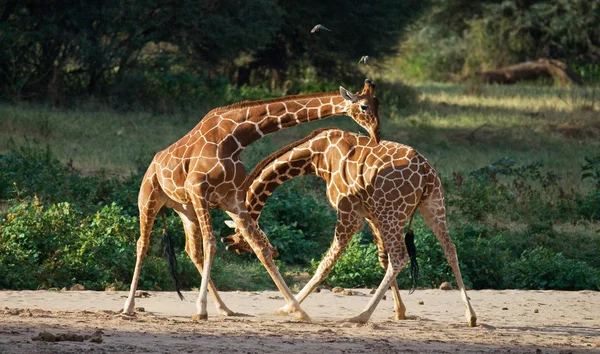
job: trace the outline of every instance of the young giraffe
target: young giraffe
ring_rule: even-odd
[[[395,301],[396,319],[404,319],[405,308],[401,300],[396,281],[397,274],[407,263],[408,257],[403,235],[404,223],[418,208],[426,222],[431,228],[444,249],[445,255],[455,275],[466,310],[466,316],[469,326],[476,326],[476,315],[469,302],[460,272],[455,246],[446,230],[446,217],[442,185],[433,168],[424,157],[411,147],[397,143],[386,141],[380,143],[367,137],[342,131],[334,128],[327,128],[315,131],[304,139],[282,148],[259,163],[248,178],[249,187],[246,198],[247,208],[252,218],[257,220],[267,200],[276,188],[287,180],[300,175],[314,174],[326,180],[328,198],[338,215],[333,243],[317,269],[316,273],[296,297],[300,304],[328,274],[354,234],[360,229],[364,217],[373,231],[377,246],[380,264],[386,269],[386,274],[375,294],[361,314],[349,320],[355,322],[363,323],[368,320],[387,289],[392,286]],[[221,240],[229,244],[228,249],[240,252],[251,251],[241,234],[237,233]]]
[[[195,319],[206,319],[207,291],[208,287],[220,314],[224,315],[235,315],[223,303],[210,279],[210,269],[216,248],[209,212],[210,207],[218,206],[231,216],[267,270],[286,300],[288,313],[294,313],[301,320],[310,320],[290,291],[273,262],[268,241],[256,223],[250,218],[245,206],[245,187],[246,171],[240,159],[241,152],[251,143],[270,133],[292,126],[337,115],[349,115],[375,139],[380,137],[378,110],[379,101],[374,95],[375,85],[367,79],[361,93],[353,94],[341,87],[339,92],[289,96],[275,99],[240,103],[215,109],[208,113],[196,127],[174,144],[155,155],[143,179],[138,198],[140,217],[140,237],[137,243],[137,258],[129,295],[124,305],[124,313],[132,315],[134,308],[134,299],[143,259],[148,249],[150,234],[156,215],[163,206],[172,207],[183,221],[186,237],[186,250],[202,277]]]

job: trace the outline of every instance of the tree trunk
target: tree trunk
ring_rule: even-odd
[[[563,85],[574,84],[580,85],[582,82],[581,77],[575,72],[569,69],[567,65],[557,60],[549,59],[540,59],[538,60],[525,62],[510,66],[489,71],[482,71],[469,75],[469,77],[481,79],[487,83],[508,84],[513,84],[520,81],[532,81],[541,78],[552,78]]]

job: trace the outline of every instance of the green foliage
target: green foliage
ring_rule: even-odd
[[[551,220],[562,221],[574,218],[579,219],[589,217],[582,212],[579,195],[575,198],[571,198],[575,193],[565,191],[558,183],[561,177],[555,173],[544,171],[541,163],[533,163],[517,167],[515,160],[503,158],[487,166],[473,171],[467,176],[458,173],[454,174],[452,182],[448,181],[449,186],[448,195],[448,205],[457,207],[460,211],[462,216],[473,221],[481,221],[490,215],[502,212],[510,220],[515,221],[536,222],[540,220]]]
[[[0,97],[16,100],[28,99],[49,101],[53,104],[63,106],[91,97],[108,102],[118,108],[145,107],[160,111],[170,111],[200,104],[209,96],[215,95],[211,87],[221,74],[226,74],[226,81],[240,86],[272,80],[270,88],[294,86],[293,90],[310,89],[310,85],[285,83],[295,79],[293,71],[310,68],[320,77],[338,81],[359,75],[357,60],[366,53],[375,53],[382,57],[395,53],[395,44],[402,29],[424,6],[422,1],[412,0],[401,2],[386,0],[376,5],[356,0],[328,4],[318,1],[297,3],[271,0],[222,0],[217,6],[212,2],[198,0],[135,2],[112,0],[92,3],[61,0],[42,4],[32,0],[23,1],[9,0],[0,4]],[[310,34],[317,18],[324,18],[333,32]],[[330,16],[333,8],[337,16]]]
[[[324,200],[319,201],[311,194],[307,194],[301,184],[293,180],[278,188],[269,200],[261,214],[260,221],[261,227],[268,237],[273,246],[278,248],[280,255],[279,259],[287,263],[298,264],[307,264],[315,255],[323,253],[332,241],[336,217],[335,213]]]
[[[0,262],[4,276],[0,280],[0,287],[18,289],[35,289],[39,287],[67,287],[79,282],[90,289],[102,289],[109,284],[130,276],[134,263],[132,257],[135,253],[135,241],[137,234],[137,219],[122,214],[122,209],[115,205],[103,207],[96,215],[85,217],[69,203],[60,203],[45,207],[36,200],[15,205],[1,224],[1,232]]]
[[[465,53],[467,45],[466,41],[457,33],[448,33],[442,28],[435,26],[428,26],[421,28],[418,26],[413,26],[411,33],[401,44],[401,50],[403,54],[400,59],[400,69],[402,77],[409,78],[420,81],[427,80],[443,81],[448,79],[447,73],[457,73],[461,71],[464,65],[465,59]]]
[[[136,241],[139,236],[136,201],[140,181],[137,175],[127,179],[108,178],[103,174],[92,176],[81,176],[79,172],[58,162],[49,151],[27,146],[15,150],[9,154],[0,156],[0,185],[1,199],[12,200],[14,204],[5,216],[0,224],[0,288],[29,289],[70,286],[76,283],[83,284],[87,289],[102,290],[108,286],[115,286],[119,289],[127,289],[135,263]],[[237,289],[256,290],[274,287],[271,278],[254,256],[241,259],[221,250],[215,263],[213,279],[220,289]],[[139,286],[144,289],[173,289],[162,254],[157,227],[151,238],[149,254],[145,258]],[[199,284],[200,275],[185,252],[179,255],[182,285],[188,289]],[[185,236],[180,219],[171,212],[167,212],[167,228],[177,250],[183,250],[185,246]],[[218,239],[231,231],[224,224],[224,213],[216,210],[212,214],[215,235]],[[284,239],[301,231],[294,229],[289,233],[280,233]],[[290,242],[294,248],[302,244]]]
[[[343,255],[335,264],[326,281],[327,283],[345,287],[366,287],[378,285],[383,278],[385,271],[378,263],[377,249],[374,243],[361,244],[362,234],[356,234],[349,244]],[[314,273],[320,263],[313,260],[311,263],[311,272]]]
[[[42,6],[36,1],[9,1],[0,6],[0,73],[4,79],[0,89],[11,96],[18,98],[34,94],[54,100],[69,100],[84,93],[90,95],[106,95],[113,85],[130,79],[129,75],[136,76],[136,70],[158,69],[165,56],[170,54],[178,58],[177,64],[192,67],[214,68],[221,60],[232,60],[241,52],[259,48],[272,40],[282,20],[280,8],[271,0],[253,0],[247,1],[231,0],[221,1],[218,7],[208,2],[196,0],[132,3],[111,0],[96,3],[61,1],[46,3]],[[176,79],[180,85],[186,79],[181,77]]]
[[[600,8],[600,0],[546,0],[538,2],[514,0],[487,0],[474,3],[466,0],[435,0],[431,8],[410,32],[408,39],[403,44],[403,68],[407,76],[419,79],[450,79],[454,76],[449,74],[465,74],[475,71],[492,69],[528,60],[542,58],[559,59],[579,69],[586,82],[592,82],[597,79],[595,64],[600,59],[597,47],[600,42],[600,30],[597,25]]]
[[[228,291],[238,290],[253,291],[261,291],[267,289],[276,290],[276,286],[263,265],[259,262],[255,260],[249,261],[240,261],[232,257],[223,256],[221,257],[216,257],[211,272],[211,277],[219,290]],[[292,278],[288,274],[286,264],[278,260],[274,260],[277,266],[284,279],[288,285],[292,283]]]
[[[443,182],[449,209],[450,234],[456,244],[465,283],[474,288],[598,289],[600,243],[594,230],[584,231],[599,220],[600,200],[597,185],[597,158],[585,158],[581,177],[594,185],[578,192],[566,190],[557,175],[539,163],[519,164],[512,159],[505,158],[467,173],[458,173]],[[0,157],[0,191],[3,201],[12,206],[0,220],[0,288],[33,289],[40,287],[61,287],[81,283],[89,289],[101,290],[108,286],[126,289],[132,273],[135,259],[135,242],[139,234],[136,202],[139,180],[137,175],[125,180],[98,175],[89,178],[55,160],[48,149],[24,147]],[[278,247],[281,255],[280,270],[290,265],[305,265],[318,254],[323,254],[331,243],[336,217],[324,197],[324,185],[318,178],[296,178],[280,187],[266,205],[260,223],[273,244]],[[357,234],[326,281],[330,284],[348,287],[379,285],[385,272],[378,263],[376,246],[369,240],[365,244]],[[213,268],[213,279],[219,289],[230,290],[238,289],[255,290],[273,287],[270,277],[253,255],[238,257],[219,248]],[[441,281],[452,281],[454,277],[436,238],[419,217],[413,223],[420,270],[420,286],[437,287]],[[172,288],[158,239],[162,223],[159,219],[151,238],[151,247],[145,260],[140,283],[141,288],[168,290]],[[185,252],[185,238],[181,221],[173,212],[167,211],[167,229],[174,242],[183,286],[187,289],[198,286],[201,277]],[[232,233],[222,222],[226,217],[222,211],[211,212],[216,239]],[[400,287],[409,288],[408,265],[398,277]],[[314,271],[319,263],[313,261],[310,267]]]
[[[18,200],[35,196],[39,197],[43,203],[51,203],[66,202],[79,204],[83,211],[93,212],[103,205],[108,205],[114,202],[123,206],[130,215],[134,215],[138,212],[135,206],[137,200],[137,192],[139,188],[140,177],[134,175],[122,181],[116,177],[108,178],[103,171],[93,176],[83,176],[71,166],[64,165],[54,158],[48,148],[42,149],[30,145],[26,145],[15,149],[10,154],[0,155],[0,199],[17,199]]]
[[[567,290],[600,289],[600,271],[584,262],[566,258],[561,253],[557,253],[542,247],[524,251],[520,258],[511,265],[507,274],[507,282],[516,288],[527,289],[537,289],[541,290],[548,289]]]
[[[582,167],[582,171],[581,178],[583,180],[590,179],[594,183],[597,190],[600,190],[600,156],[597,156],[593,158],[586,157],[584,158],[586,162]]]

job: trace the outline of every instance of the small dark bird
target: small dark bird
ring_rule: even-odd
[[[371,61],[370,60],[369,56],[362,56],[359,61],[358,63],[361,64],[359,63],[367,64]]]
[[[318,24],[312,28],[311,33],[313,33],[317,32],[321,30],[332,31],[330,30],[324,26],[320,24]]]

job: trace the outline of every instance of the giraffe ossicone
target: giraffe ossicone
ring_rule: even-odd
[[[143,178],[138,197],[138,206],[140,214],[140,236],[137,242],[136,263],[128,297],[124,305],[124,313],[133,314],[136,291],[143,261],[149,247],[150,233],[157,214],[163,206],[173,208],[183,222],[186,236],[185,249],[202,277],[197,306],[196,319],[207,319],[207,294],[209,289],[218,311],[221,315],[235,315],[225,305],[210,278],[210,270],[216,249],[216,240],[213,233],[209,211],[211,207],[219,207],[229,214],[253,251],[264,265],[285,299],[287,308],[301,320],[309,320],[308,315],[303,311],[287,286],[272,259],[273,252],[267,238],[247,212],[245,205],[246,171],[240,159],[240,153],[251,143],[271,133],[289,127],[338,115],[348,115],[367,131],[372,138],[379,140],[380,136],[378,109],[379,101],[375,95],[375,85],[369,80],[365,80],[362,92],[353,94],[342,88],[337,92],[289,96],[273,99],[238,103],[213,109],[189,132],[175,143],[155,155]]]
[[[466,311],[468,326],[476,326],[477,317],[470,303],[461,275],[455,246],[447,231],[444,198],[441,182],[433,168],[423,156],[410,146],[388,141],[377,142],[365,136],[349,133],[333,128],[326,128],[315,131],[305,138],[283,148],[261,161],[248,177],[249,186],[246,197],[246,206],[251,217],[257,222],[266,202],[276,188],[287,180],[300,175],[314,174],[325,180],[328,199],[338,215],[333,243],[319,265],[315,274],[295,298],[301,303],[329,273],[355,233],[362,227],[362,219],[366,219],[375,237],[380,265],[386,270],[384,278],[363,312],[349,320],[364,323],[369,319],[388,288],[392,287],[395,303],[396,319],[404,319],[406,308],[402,302],[396,281],[396,276],[408,262],[408,254],[403,235],[405,222],[418,210],[441,244],[446,258],[454,273]],[[228,244],[228,249],[235,250],[239,253],[254,250],[245,241],[243,235],[237,233],[222,239]]]

